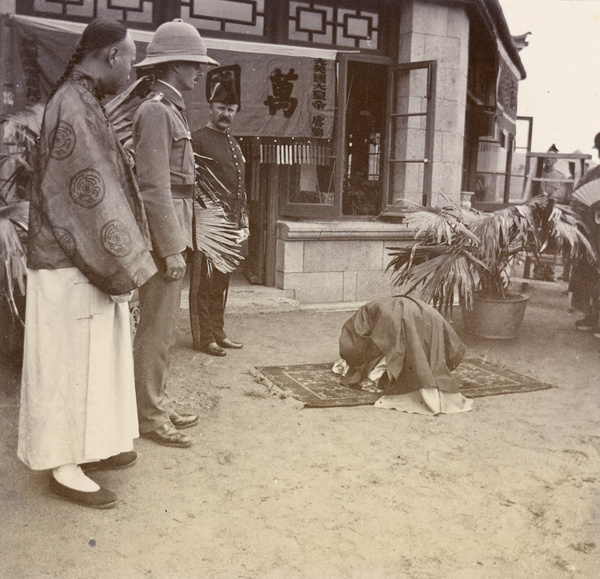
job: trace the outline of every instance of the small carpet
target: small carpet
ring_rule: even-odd
[[[275,387],[288,394],[308,407],[325,407],[370,405],[380,398],[382,394],[348,388],[340,383],[340,377],[332,372],[333,363],[256,367],[251,374],[260,382],[270,387]],[[463,384],[461,391],[464,396],[469,398],[536,391],[555,387],[532,378],[486,362],[476,358],[463,360],[453,373]]]

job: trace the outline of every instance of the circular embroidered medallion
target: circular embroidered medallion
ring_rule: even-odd
[[[69,258],[73,258],[76,254],[77,248],[76,240],[69,230],[61,227],[54,227],[52,230],[55,237],[58,243],[61,248]]]
[[[51,133],[49,139],[51,149],[50,156],[51,157],[58,160],[63,160],[68,158],[74,150],[76,145],[76,135],[71,125],[64,121],[60,121],[58,125]]]
[[[111,255],[121,258],[126,256],[131,252],[132,246],[130,233],[124,223],[116,219],[108,222],[102,227],[101,234],[101,243],[103,248]]]
[[[104,198],[106,190],[104,182],[99,172],[92,168],[88,168],[79,172],[72,177],[70,183],[70,194],[74,202],[79,205],[86,208],[92,208],[98,205]]]

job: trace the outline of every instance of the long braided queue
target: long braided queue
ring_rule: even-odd
[[[91,22],[84,31],[69,62],[63,74],[57,82],[52,91],[49,98],[52,98],[59,87],[68,79],[72,72],[75,65],[79,63],[85,54],[95,51],[120,42],[126,38],[127,34],[127,27],[118,21],[102,19],[98,19]]]

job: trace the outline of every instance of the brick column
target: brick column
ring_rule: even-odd
[[[440,190],[460,204],[464,135],[469,45],[469,17],[462,6],[446,6],[421,0],[408,0],[404,5],[401,15],[398,58],[399,63],[433,60],[437,61],[435,130],[432,187],[432,204],[437,204]],[[422,169],[416,165],[407,169],[401,184],[397,179],[391,182],[398,198],[406,198],[419,202],[422,188]],[[396,135],[397,140],[404,143],[409,152],[413,146],[416,155],[423,154],[416,152],[423,140],[423,126],[414,127],[409,126]],[[408,92],[408,96],[420,97],[424,92],[417,79],[413,86],[397,87],[400,94]]]

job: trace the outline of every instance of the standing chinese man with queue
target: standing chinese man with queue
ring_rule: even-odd
[[[101,486],[88,476],[90,470],[124,468],[137,462],[132,440],[138,436],[128,301],[132,290],[143,284],[157,271],[148,249],[148,230],[139,193],[131,167],[102,106],[104,95],[117,93],[127,83],[136,54],[135,45],[126,27],[118,21],[98,19],[86,26],[69,63],[46,107],[40,137],[37,177],[30,204],[25,342],[18,440],[18,457],[33,470],[51,469],[50,491],[66,500],[88,507],[103,509],[113,507],[117,501],[115,493]]]

